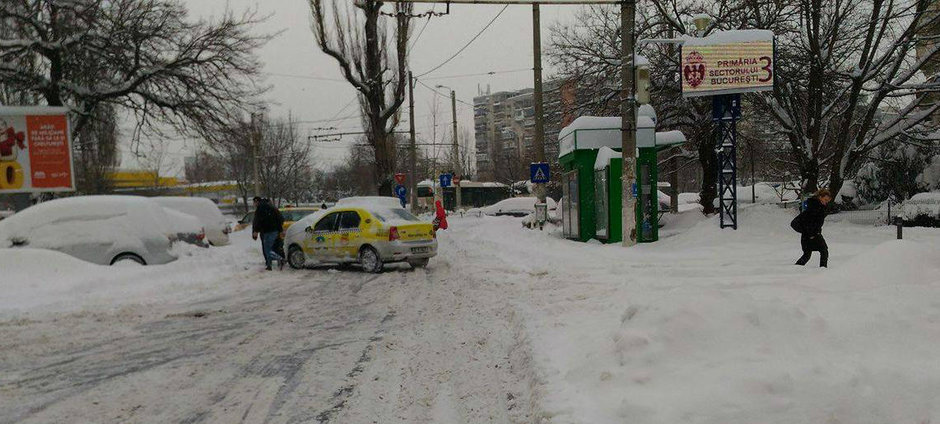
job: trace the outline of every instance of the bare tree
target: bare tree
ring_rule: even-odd
[[[559,70],[559,78],[577,85],[577,105],[573,112],[579,115],[620,115],[619,81],[620,75],[620,22],[619,9],[608,6],[587,6],[578,11],[578,26],[556,25],[551,28],[552,39],[548,57]],[[711,103],[708,98],[686,99],[682,97],[678,74],[680,58],[678,48],[672,44],[655,44],[641,47],[640,53],[648,58],[651,76],[650,87],[652,102],[658,116],[658,127],[663,130],[680,129],[689,140],[682,154],[683,158],[696,157],[702,170],[700,190],[702,207],[705,214],[715,212],[714,201],[717,194],[717,161],[714,151],[714,131],[711,119]],[[711,2],[680,0],[664,0],[644,4],[639,9],[636,32],[639,38],[671,38],[706,35],[721,29],[756,28],[775,29],[792,18],[794,12],[787,2],[756,0],[735,1],[725,0]],[[695,15],[703,13],[712,17],[711,23],[702,33],[689,25]]]
[[[187,11],[181,3],[170,0],[11,0],[0,3],[0,23],[15,29],[13,34],[0,33],[0,80],[8,89],[38,97],[50,106],[68,106],[72,111],[72,129],[77,135],[92,120],[99,105],[111,105],[118,110],[131,112],[138,120],[137,137],[143,132],[158,134],[167,126],[178,132],[201,133],[214,131],[242,113],[264,89],[253,83],[261,67],[253,52],[268,39],[250,32],[258,21],[251,12],[238,17],[228,12],[216,22],[187,20]]]
[[[87,194],[98,194],[111,192],[113,188],[112,180],[110,176],[111,172],[119,165],[121,156],[118,150],[118,139],[119,133],[115,108],[110,105],[101,105],[89,119],[87,124],[76,134],[73,143],[74,152],[77,190]]]
[[[771,96],[760,96],[783,135],[787,137],[799,169],[803,192],[812,192],[828,177],[830,190],[838,192],[847,178],[851,178],[873,149],[902,136],[917,139],[930,138],[927,131],[919,131],[940,106],[930,98],[940,91],[940,78],[929,64],[940,59],[940,43],[931,40],[937,36],[924,36],[925,29],[937,26],[940,15],[931,9],[931,0],[898,1],[890,0],[801,0],[798,4],[799,15],[790,33],[778,38],[778,89]]]
[[[313,31],[319,47],[322,51],[336,60],[344,77],[357,91],[367,142],[372,146],[375,167],[374,178],[375,190],[383,194],[391,194],[396,151],[392,134],[400,120],[400,107],[404,101],[407,84],[407,45],[410,29],[410,15],[412,8],[411,3],[396,3],[394,7],[394,32],[388,29],[388,18],[381,12],[385,2],[378,0],[333,0],[329,7],[324,0],[310,0],[313,19]]]
[[[295,126],[291,120],[278,120],[270,121],[261,119],[261,137],[259,153],[260,177],[264,192],[274,202],[279,205],[281,201],[295,202],[307,200],[313,175],[312,161],[310,144],[305,140],[299,137]]]
[[[227,175],[225,159],[222,156],[206,150],[199,150],[189,159],[184,164],[184,171],[187,182],[196,183],[220,181],[224,180],[229,177]]]

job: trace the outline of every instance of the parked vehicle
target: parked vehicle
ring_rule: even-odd
[[[916,194],[902,204],[901,213],[904,225],[909,226],[940,227],[940,191],[929,192]]]
[[[380,272],[386,263],[407,262],[414,267],[425,267],[437,252],[436,235],[431,222],[423,221],[398,205],[393,208],[388,208],[389,203],[377,199],[364,200],[360,198],[357,202],[349,201],[345,205],[354,203],[367,206],[344,206],[342,201],[332,208],[310,215],[291,226],[287,231],[285,243],[287,247],[288,263],[295,269],[314,264],[346,264],[359,263],[366,272]]]
[[[163,208],[168,218],[166,225],[170,230],[171,239],[194,245],[200,247],[210,247],[206,238],[206,232],[201,222],[197,217],[169,208]]]
[[[535,212],[535,204],[538,198],[532,197],[516,197],[502,200],[492,205],[477,209],[471,209],[468,213],[472,214],[477,213],[492,216],[504,216],[525,217]],[[546,202],[548,206],[548,211],[555,211],[557,208],[557,204],[552,198],[546,198]]]
[[[250,211],[244,215],[241,219],[237,221],[234,231],[240,231],[251,226],[254,218],[254,211]]]
[[[209,199],[197,197],[154,197],[152,199],[164,207],[169,208],[196,217],[200,222],[205,231],[205,238],[212,246],[222,246],[230,243],[229,234],[232,229],[216,204]]]
[[[284,219],[283,229],[286,231],[290,226],[292,224],[321,209],[317,207],[286,207],[279,209]]]
[[[165,264],[177,258],[170,250],[172,239],[167,224],[171,219],[161,206],[149,199],[135,196],[79,196],[48,201],[28,208],[0,222],[0,248],[19,247],[41,248],[59,251],[92,263],[107,265],[123,261],[131,261],[143,264]]]

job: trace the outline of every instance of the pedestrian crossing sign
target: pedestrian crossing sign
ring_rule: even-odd
[[[531,182],[537,184],[548,183],[550,180],[550,172],[549,163],[532,163],[530,166],[530,178]]]

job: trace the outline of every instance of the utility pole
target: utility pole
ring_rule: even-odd
[[[258,129],[258,123],[256,117],[257,113],[251,113],[251,129],[252,151],[253,174],[254,186],[254,193],[255,197],[261,197],[262,194],[259,174],[259,162],[260,156],[259,152],[260,136],[260,132]]]
[[[634,62],[635,58],[634,50],[635,0],[627,0],[621,3],[621,37],[622,49],[621,70],[622,74],[621,101],[622,123],[622,158],[623,162],[622,185],[622,234],[623,246],[628,247],[635,245],[636,241],[636,200],[634,193],[636,182],[636,127]]]
[[[456,184],[454,184],[456,199],[456,209],[461,209],[461,190],[459,181],[462,180],[461,164],[459,150],[456,101],[456,95],[453,89],[451,91],[452,114],[453,146],[453,165],[452,170],[456,176],[460,178]]]
[[[535,133],[533,139],[533,147],[535,151],[535,162],[546,162],[544,143],[544,122],[542,74],[541,50],[540,12],[538,3],[533,3],[533,34],[534,70],[534,105]],[[544,184],[537,184],[535,188],[537,198],[539,203],[545,203],[546,191]]]
[[[410,164],[409,189],[409,202],[411,205],[411,212],[416,214],[417,210],[417,191],[416,154],[416,134],[415,125],[414,102],[414,79],[410,70],[408,75],[409,81],[409,108],[410,156],[409,160]]]

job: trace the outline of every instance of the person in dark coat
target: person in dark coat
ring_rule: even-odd
[[[820,189],[816,194],[805,202],[805,207],[798,218],[800,233],[801,231],[801,245],[803,254],[795,264],[805,266],[814,251],[820,252],[820,267],[827,267],[828,259],[828,247],[824,238],[821,233],[827,213],[827,206],[832,199],[831,193],[825,189]]]
[[[277,260],[282,269],[284,258],[274,251],[275,244],[283,228],[284,219],[278,209],[274,207],[268,199],[263,199],[259,197],[254,197],[255,212],[252,227],[252,239],[257,240],[260,234],[262,245],[262,252],[265,260],[266,270],[272,270],[272,260]]]

